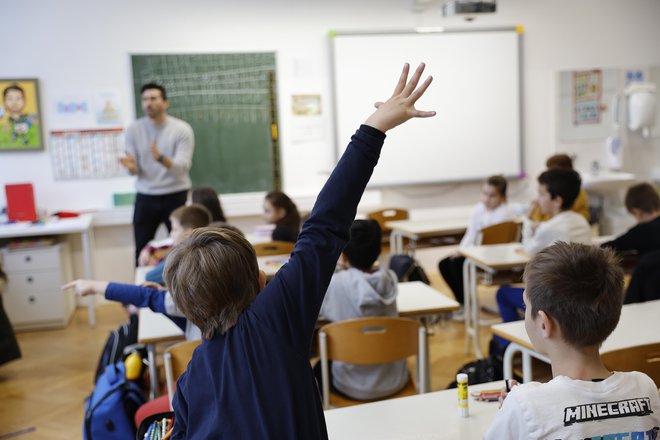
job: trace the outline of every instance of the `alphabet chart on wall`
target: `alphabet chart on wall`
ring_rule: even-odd
[[[55,180],[71,180],[97,178],[123,177],[127,175],[127,171],[119,164],[119,158],[124,155],[125,148],[124,139],[124,131],[120,128],[113,129],[99,129],[55,131],[50,132],[50,149]]]

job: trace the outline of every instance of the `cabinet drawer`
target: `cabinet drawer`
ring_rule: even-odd
[[[19,325],[24,323],[40,321],[51,321],[55,320],[62,321],[66,320],[65,301],[65,297],[66,293],[55,288],[37,293],[33,292],[24,292],[10,291],[3,296],[4,305],[10,322],[14,325]]]
[[[59,269],[60,245],[39,249],[32,249],[8,251],[3,251],[3,264],[5,272],[27,271],[45,269]]]
[[[8,276],[7,293],[34,293],[39,294],[43,292],[59,290],[62,283],[60,271],[35,271],[33,272],[15,272]]]

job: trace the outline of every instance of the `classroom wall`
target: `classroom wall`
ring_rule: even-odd
[[[621,68],[660,65],[660,51],[656,50],[660,35],[660,0],[499,0],[497,14],[480,17],[469,24],[460,18],[442,18],[439,1],[418,1],[421,10],[413,11],[413,0],[334,1],[254,0],[237,1],[215,0],[156,0],[97,2],[61,0],[55,4],[42,0],[3,2],[3,16],[17,18],[3,21],[3,35],[13,35],[19,44],[4,51],[0,65],[0,77],[37,77],[41,82],[42,108],[46,110],[55,90],[119,88],[123,101],[123,119],[126,126],[134,119],[129,53],[224,52],[276,51],[277,57],[278,91],[284,189],[295,196],[311,196],[318,191],[335,162],[328,30],[392,30],[422,26],[440,26],[466,28],[524,25],[523,51],[524,117],[524,163],[529,177],[539,173],[547,156],[559,150],[577,154],[577,166],[586,170],[593,159],[604,161],[602,141],[559,144],[557,140],[556,117],[557,71],[601,67]],[[49,210],[68,209],[110,209],[112,192],[132,191],[133,178],[56,182],[52,177],[49,152],[0,152],[0,185],[10,182],[33,181],[38,205]],[[470,183],[384,189],[377,199],[385,204],[416,208],[473,204],[477,197],[478,184]],[[625,169],[646,178],[654,172],[653,163],[660,163],[660,145],[657,137],[650,140],[633,139]],[[321,94],[323,115],[315,119],[295,118],[291,113],[291,94]],[[525,201],[533,194],[534,180],[529,178],[511,184],[511,199]],[[106,257],[96,261],[96,269],[107,265]],[[44,113],[45,132],[53,128]],[[0,207],[5,206],[4,192],[0,191]],[[97,242],[113,241],[106,237],[97,238]],[[364,109],[365,118],[372,109]]]

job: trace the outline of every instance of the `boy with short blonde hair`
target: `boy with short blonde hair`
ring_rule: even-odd
[[[623,273],[612,251],[582,244],[559,242],[541,251],[530,261],[525,270],[525,327],[535,350],[550,357],[554,379],[545,384],[532,382],[514,387],[508,395],[485,436],[486,439],[655,439],[660,426],[660,402],[657,385],[645,374],[637,372],[610,372],[603,364],[599,354],[599,347],[618,325],[623,299]]]
[[[413,106],[430,84],[430,77],[417,87],[424,68],[422,64],[407,83],[408,68],[406,64],[391,99],[384,103],[377,103],[377,109],[357,131],[318,197],[309,219],[305,222],[290,259],[265,287],[265,274],[259,270],[253,249],[245,239],[230,233],[221,233],[208,229],[198,229],[169,255],[165,270],[165,278],[177,305],[192,322],[201,328],[204,340],[195,351],[186,371],[179,379],[173,403],[175,415],[173,440],[212,438],[243,439],[276,438],[324,439],[327,435],[319,393],[308,358],[310,344],[320,308],[338,258],[349,237],[349,230],[362,194],[377,162],[386,131],[412,118],[433,116],[434,112],[417,111]]]

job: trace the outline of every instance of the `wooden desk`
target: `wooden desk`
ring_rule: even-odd
[[[276,255],[257,257],[259,269],[265,271],[267,280],[272,279],[280,268],[289,260],[290,256],[289,254],[284,254],[280,255]]]
[[[469,221],[468,217],[453,218],[432,220],[399,220],[386,222],[385,226],[391,229],[390,240],[390,252],[393,254],[404,254],[403,238],[409,238],[408,253],[412,255],[415,249],[417,240],[426,237],[461,233],[465,231],[468,225]]]
[[[466,339],[466,352],[469,351],[470,338],[472,337],[475,353],[479,358],[483,358],[479,343],[479,304],[477,290],[477,273],[475,269],[479,268],[488,273],[492,274],[499,270],[506,270],[525,266],[530,257],[522,251],[522,245],[518,243],[476,246],[459,249],[459,253],[465,257],[463,272],[464,284]]]
[[[633,346],[656,343],[660,342],[660,300],[624,305],[622,309],[619,323],[614,331],[603,344],[600,350],[601,353],[626,348]],[[512,378],[512,358],[516,352],[521,352],[523,359],[523,382],[532,380],[531,356],[550,363],[549,358],[535,351],[525,330],[524,321],[516,321],[507,323],[498,324],[491,327],[493,333],[512,342],[506,349],[504,357],[504,379]]]
[[[488,428],[499,408],[498,402],[481,402],[469,396],[469,418],[459,417],[457,407],[457,389],[440,391],[342,408],[328,410],[324,411],[329,438],[333,440],[373,440],[440,439],[481,439]],[[469,386],[468,392],[504,388],[503,381]]]
[[[78,234],[81,236],[81,240],[83,259],[83,276],[87,279],[94,279],[92,254],[93,238],[92,222],[93,218],[91,214],[84,214],[74,218],[57,219],[43,223],[34,224],[21,222],[22,223],[0,224],[0,239],[7,238],[23,238],[54,235],[67,235]],[[89,325],[93,327],[95,324],[95,303],[94,294],[87,297],[89,316]]]

